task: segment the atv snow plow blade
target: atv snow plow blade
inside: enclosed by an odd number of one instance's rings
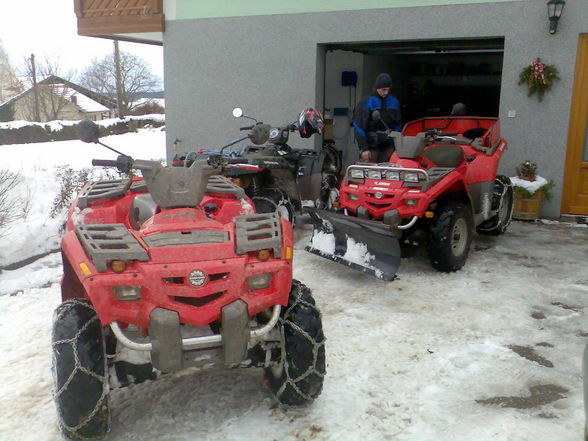
[[[345,265],[385,281],[392,281],[400,264],[400,245],[396,234],[388,225],[378,222],[360,219],[348,216],[335,214],[329,211],[307,208],[313,223],[313,236],[305,249],[312,253]]]

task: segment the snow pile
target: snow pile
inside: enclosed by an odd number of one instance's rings
[[[375,276],[379,278],[383,276],[382,271],[371,264],[375,261],[375,256],[368,252],[368,248],[366,244],[362,243],[355,242],[351,237],[347,237],[347,247],[346,252],[343,258],[349,262],[354,263],[363,267],[375,271]]]
[[[533,195],[536,191],[540,188],[548,183],[547,179],[540,176],[536,176],[536,181],[531,181],[525,180],[518,177],[509,177],[514,187],[520,187],[526,190]]]
[[[351,237],[347,237],[347,247],[346,252],[343,258],[348,261],[365,267],[373,269],[371,265],[375,258],[375,256],[369,253],[366,244],[362,243],[355,242]]]
[[[326,255],[333,256],[335,253],[335,238],[334,234],[323,232],[325,231],[316,230],[311,238],[310,247]]]

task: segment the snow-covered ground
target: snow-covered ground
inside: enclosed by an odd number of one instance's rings
[[[581,440],[584,421],[580,367],[582,350],[588,336],[585,314],[588,304],[588,229],[585,225],[558,223],[513,223],[507,234],[497,237],[476,236],[466,266],[455,274],[435,272],[420,249],[402,261],[398,281],[382,282],[303,251],[312,229],[301,221],[296,228],[294,275],[310,287],[323,314],[327,356],[327,374],[322,395],[309,408],[285,409],[277,405],[264,386],[260,370],[231,370],[176,374],[111,393],[112,429],[106,440],[482,440]],[[60,303],[61,260],[56,252],[21,268],[0,272],[0,440],[61,440],[51,393],[50,331],[53,309]],[[53,166],[69,163],[75,169],[89,166],[91,158],[113,159],[116,155],[101,147],[74,141],[0,147],[2,166],[21,171],[34,203],[28,218],[13,227],[10,234],[0,238],[0,267],[58,247],[60,219],[50,220],[46,214],[58,189]],[[158,130],[144,131],[107,138],[102,141],[139,159],[164,157],[164,133]]]

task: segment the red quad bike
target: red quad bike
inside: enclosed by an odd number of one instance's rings
[[[480,117],[427,117],[406,124],[402,132],[386,131],[394,139],[396,150],[387,163],[374,164],[360,163],[348,167],[340,189],[340,205],[344,214],[308,209],[314,224],[313,236],[306,250],[387,281],[393,280],[400,264],[400,243],[425,243],[433,267],[441,271],[449,272],[458,270],[465,264],[469,251],[474,228],[481,234],[499,235],[505,232],[511,220],[513,208],[513,190],[509,177],[496,175],[499,161],[508,144],[500,135],[500,124],[498,118]],[[374,118],[379,119],[379,112],[375,111]]]
[[[54,394],[61,430],[70,439],[100,438],[109,431],[110,417],[108,395],[111,387],[124,386],[190,367],[263,367],[269,387],[282,404],[301,405],[312,401],[321,393],[325,368],[324,338],[320,313],[308,288],[292,278],[292,225],[274,213],[254,214],[252,203],[242,189],[218,174],[220,165],[215,168],[203,161],[196,161],[190,168],[164,167],[157,161],[136,160],[122,154],[117,160],[93,160],[93,165],[117,167],[120,172],[141,171],[143,178],[134,177],[93,183],[86,187],[70,209],[66,232],[61,244],[63,260],[62,301],[55,311],[52,334]],[[86,142],[98,142],[98,127],[89,120],[78,125],[79,137]],[[266,142],[268,127],[252,130],[250,137],[254,142]]]

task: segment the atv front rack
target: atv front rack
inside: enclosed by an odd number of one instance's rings
[[[347,183],[361,183],[366,179],[376,179],[388,182],[396,182],[403,181],[403,186],[410,187],[422,187],[422,190],[425,191],[441,179],[456,168],[448,167],[432,167],[428,170],[401,167],[387,163],[383,163],[375,165],[364,165],[358,164],[349,166],[347,170]],[[419,177],[419,182],[411,182],[405,181],[401,178],[404,173],[415,173],[419,176],[423,176],[422,181]],[[355,178],[351,177],[351,170],[364,170],[364,178]],[[386,174],[388,171],[399,172],[399,179],[387,179]],[[380,171],[380,177],[373,178],[368,176],[368,170],[375,170]]]
[[[282,253],[281,244],[282,246],[282,236],[280,218],[277,213],[261,213],[250,215],[238,216],[234,218],[236,235],[236,253],[240,255],[253,251],[265,249],[273,249],[274,257],[281,257]]]
[[[87,255],[91,258],[98,272],[107,272],[107,262],[115,259],[126,260],[149,261],[148,252],[143,248],[137,240],[123,224],[87,224],[76,226],[74,230]]]

